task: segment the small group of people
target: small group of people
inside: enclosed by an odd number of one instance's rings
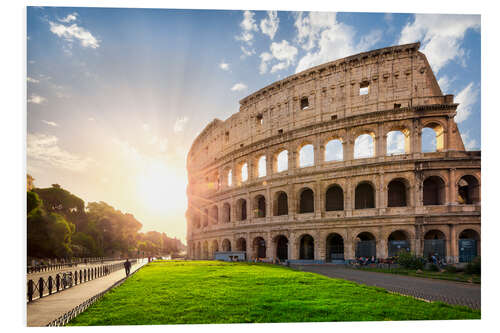
[[[447,265],[446,264],[446,262],[444,258],[442,258],[436,253],[433,254],[429,253],[427,260],[428,262],[433,264],[439,267]]]
[[[368,265],[369,264],[373,264],[377,263],[377,261],[373,255],[371,258],[365,257],[361,256],[363,257],[358,257],[356,260],[356,264],[362,266]]]

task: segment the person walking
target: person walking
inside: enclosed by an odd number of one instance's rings
[[[131,263],[128,259],[129,258],[127,258],[124,264],[126,275],[127,277],[130,273]]]

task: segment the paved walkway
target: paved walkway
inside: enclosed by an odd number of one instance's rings
[[[381,287],[390,291],[430,301],[441,301],[449,304],[458,305],[462,305],[477,309],[481,309],[481,286],[478,284],[471,284],[435,279],[414,277],[394,274],[365,271],[363,270],[346,268],[338,265],[292,265],[293,268],[303,271],[317,273],[334,278],[340,278],[367,285]]]
[[[114,272],[106,276],[87,282],[75,286],[58,293],[35,300],[27,304],[27,326],[32,327],[45,326],[50,322],[58,318],[98,293],[105,290],[111,286],[117,281],[121,279],[125,276],[125,270],[123,269]],[[145,259],[137,264],[131,266],[131,272],[135,271],[147,263],[147,259]]]

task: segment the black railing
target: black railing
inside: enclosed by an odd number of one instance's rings
[[[98,266],[68,272],[58,273],[53,276],[45,277],[47,278],[41,277],[37,280],[29,279],[27,283],[27,301],[30,302],[36,299],[44,297],[61,291],[70,288],[74,285],[76,285],[93,280],[124,268],[123,262],[118,263]],[[137,264],[137,259],[130,260],[132,265]]]
[[[45,272],[53,270],[73,267],[77,267],[80,264],[96,264],[103,263],[107,261],[115,261],[121,259],[113,258],[76,258],[71,261],[52,264],[39,264],[32,266],[27,266],[27,274],[30,274],[40,272]]]

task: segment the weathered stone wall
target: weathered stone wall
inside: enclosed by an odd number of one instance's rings
[[[188,191],[188,253],[191,258],[209,258],[214,251],[220,249],[224,240],[234,247],[240,238],[245,239],[249,258],[256,256],[252,245],[256,237],[263,237],[267,249],[266,258],[276,258],[276,237],[283,234],[288,240],[288,259],[299,259],[300,239],[306,233],[314,238],[314,259],[325,260],[327,236],[335,232],[342,236],[344,243],[344,255],[347,260],[354,257],[356,238],[360,232],[370,232],[376,237],[377,257],[387,257],[387,241],[391,231],[400,230],[406,234],[413,252],[422,253],[424,236],[428,230],[441,230],[445,236],[448,260],[456,261],[458,257],[458,237],[465,228],[480,231],[480,199],[468,204],[461,203],[458,197],[459,180],[464,176],[473,176],[480,187],[480,152],[466,152],[454,119],[457,107],[451,95],[443,95],[427,61],[417,43],[371,51],[318,66],[276,82],[243,99],[239,112],[224,121],[216,119],[197,137],[188,155],[189,186]],[[436,205],[423,205],[423,182],[431,176],[438,176],[442,183],[442,202]],[[374,208],[355,209],[355,186],[366,181],[374,188]],[[406,207],[388,207],[388,183],[396,178],[406,187]],[[354,142],[360,134],[371,134],[374,145],[374,157],[354,159]],[[343,189],[343,211],[325,211],[326,190],[335,183]],[[387,134],[395,129],[405,135],[405,154],[387,156]],[[332,138],[342,141],[343,160],[333,162],[325,160],[325,146]],[[314,213],[299,213],[299,195],[305,187],[314,192]],[[427,126],[436,132],[436,152],[422,153],[422,130]],[[306,143],[314,146],[314,166],[299,167],[299,151]],[[275,216],[278,192],[286,192],[288,199],[288,215]],[[279,173],[276,168],[277,154],[284,150],[288,150],[288,169]],[[266,176],[257,177],[258,158],[266,156]],[[257,213],[256,196],[265,197],[265,212]],[[246,201],[247,218],[241,222],[241,199]],[[245,163],[248,168],[248,181],[241,180],[241,168]],[[361,94],[360,87],[368,87],[368,93]],[[232,185],[227,184],[230,169]],[[230,210],[228,223],[226,215],[228,205]]]

